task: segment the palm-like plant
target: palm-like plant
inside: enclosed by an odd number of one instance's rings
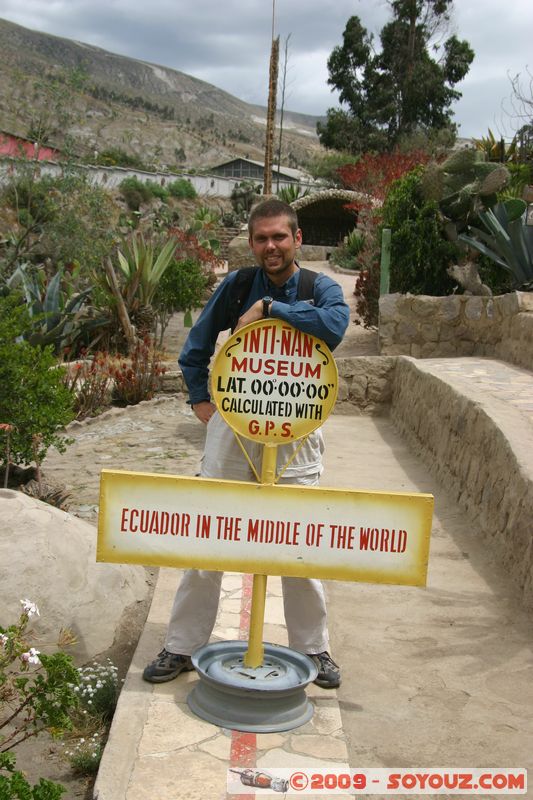
[[[479,139],[473,139],[474,143],[477,150],[481,151],[485,154],[488,161],[514,161],[517,155],[517,148],[518,144],[516,135],[513,139],[507,146],[502,138],[497,139],[489,127],[487,137],[483,136]]]

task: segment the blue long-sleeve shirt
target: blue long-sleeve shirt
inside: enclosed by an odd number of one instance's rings
[[[300,272],[295,272],[283,286],[278,287],[271,283],[261,268],[255,275],[250,292],[241,309],[241,316],[258,300],[267,295],[272,297],[270,316],[284,321],[298,329],[322,339],[333,349],[341,342],[349,321],[349,310],[344,300],[341,287],[329,277],[321,273],[317,274],[314,286],[314,303],[296,299]],[[219,333],[230,328],[231,287],[237,275],[236,271],[229,274],[212,295],[189,334],[178,361],[188,388],[191,405],[211,399],[208,388],[208,367]]]

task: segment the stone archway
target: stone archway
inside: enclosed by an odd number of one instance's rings
[[[302,230],[304,247],[325,248],[328,255],[333,247],[338,246],[344,238],[357,224],[357,213],[346,208],[347,204],[363,200],[368,203],[368,198],[359,192],[337,189],[326,189],[300,198],[291,204],[298,215],[299,225]]]

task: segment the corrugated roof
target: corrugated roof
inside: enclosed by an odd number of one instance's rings
[[[312,180],[311,176],[303,171],[292,168],[286,167],[284,165],[280,165],[279,174],[302,180]],[[214,166],[212,169],[216,169],[241,161],[258,166],[264,169],[264,162],[262,162],[242,157],[238,157]],[[273,172],[276,173],[278,172],[277,166],[273,166]]]

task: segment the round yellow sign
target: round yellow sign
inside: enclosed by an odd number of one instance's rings
[[[335,361],[326,343],[313,335],[298,330],[286,323],[276,319],[264,319],[244,327],[233,334],[219,351],[214,361],[211,376],[212,399],[223,418],[234,431],[248,439],[264,443],[283,444],[303,437],[322,425],[333,409],[338,392],[338,375]]]

